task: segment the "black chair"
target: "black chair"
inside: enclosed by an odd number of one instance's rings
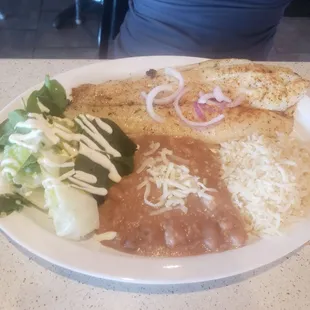
[[[128,0],[104,0],[102,18],[100,26],[98,39],[99,49],[99,58],[107,58],[109,48],[111,43],[115,38],[119,32],[127,11],[128,9]]]
[[[284,16],[291,17],[310,17],[310,0],[293,0],[286,9],[284,15]]]
[[[118,33],[125,16],[128,9],[128,0],[100,0],[96,1],[92,0],[75,0],[75,3],[70,6],[57,15],[53,23],[53,26],[58,29],[60,29],[70,22],[71,24],[73,20],[78,25],[82,25],[82,14],[93,10],[101,12],[101,18],[98,35],[99,58],[107,58],[109,46],[112,41]]]

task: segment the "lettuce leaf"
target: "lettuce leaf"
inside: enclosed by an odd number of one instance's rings
[[[26,121],[28,117],[26,111],[21,109],[19,109],[9,112],[8,117],[8,119],[10,123],[14,128],[16,124],[20,122]]]
[[[48,115],[58,116],[62,116],[69,102],[67,98],[65,90],[61,84],[56,80],[50,80],[49,76],[46,75],[44,84],[40,90],[33,91],[29,97],[26,104],[25,110],[29,113],[42,113],[38,103],[39,102],[45,106],[49,111]]]
[[[0,148],[3,149],[4,147],[8,142],[9,136],[14,132],[14,128],[11,124],[8,119],[6,120],[0,124]]]
[[[15,211],[21,211],[25,205],[26,206],[31,205],[31,204],[28,200],[21,196],[15,193],[7,193],[9,194],[4,194],[0,195],[0,217],[6,215],[8,215]]]
[[[33,204],[32,203],[15,191],[19,190],[15,187],[14,187],[12,183],[7,181],[6,179],[0,176],[0,217],[8,215],[15,211],[19,211],[23,209],[24,206],[30,206]]]
[[[27,112],[23,110],[19,109],[13,111],[8,113],[8,119],[1,123],[0,126],[0,149],[5,148],[3,147],[9,143],[8,139],[10,135],[15,132],[15,125],[19,122],[25,121],[27,118]]]
[[[41,170],[40,166],[37,161],[37,159],[34,155],[30,155],[26,161],[22,166],[15,177],[13,178],[13,182],[18,185],[21,185],[23,188],[28,189],[34,189],[40,187],[42,182]]]
[[[10,163],[10,162],[3,165],[2,164],[2,169],[6,168],[10,168],[14,173],[6,172],[6,177],[10,179],[15,176],[24,165],[32,154],[30,150],[22,146],[16,145],[17,144],[13,144],[11,145],[6,145],[4,149],[3,158],[2,160],[14,160],[14,162]]]
[[[65,90],[61,84],[56,80],[50,80],[49,76],[46,75],[44,84],[40,90],[36,90],[31,93],[27,100],[27,102],[25,105],[25,109],[18,109],[9,113],[8,115],[8,119],[4,121],[0,124],[0,150],[4,148],[9,142],[9,136],[16,131],[14,126],[19,122],[27,120],[27,113],[37,113],[41,114],[42,112],[38,104],[38,101],[51,111],[47,114],[54,116],[62,116],[69,102],[67,98]],[[27,133],[31,130],[27,129],[18,129],[18,132],[23,133]]]
[[[45,207],[49,209],[49,214],[53,220],[55,229],[58,236],[74,240],[78,240],[99,228],[99,214],[96,200],[91,195],[70,186],[55,179],[44,183],[45,187]]]

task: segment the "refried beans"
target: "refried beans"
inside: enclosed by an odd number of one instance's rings
[[[105,201],[99,208],[100,216],[100,227],[97,233],[113,231],[118,233],[114,240],[102,241],[103,245],[128,253],[149,256],[187,256],[222,251],[243,246],[247,239],[243,223],[237,209],[234,208],[228,191],[220,178],[220,172],[221,166],[218,156],[210,146],[201,141],[185,137],[179,137],[144,135],[133,139],[139,147],[135,156],[135,169],[132,174],[122,179],[120,183],[116,184],[110,189]],[[144,188],[137,190],[137,186],[148,176],[146,170],[138,174],[137,171],[145,159],[144,154],[149,151],[151,142],[160,143],[160,149],[165,148],[172,150],[174,155],[185,160],[190,171],[190,174],[206,181],[207,187],[218,190],[209,194],[213,196],[212,203],[207,205],[196,194],[189,194],[186,199],[187,214],[179,209],[169,211],[156,215],[151,215],[154,208],[144,203]],[[154,188],[151,197],[155,202],[160,195]],[[170,161],[180,165],[177,159]]]

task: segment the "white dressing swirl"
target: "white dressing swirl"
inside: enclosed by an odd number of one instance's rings
[[[97,177],[91,174],[83,172],[84,171],[76,171],[74,177],[79,180],[83,181],[90,184],[94,184],[97,183]]]
[[[67,178],[73,183],[74,183],[73,187],[83,190],[95,195],[105,196],[107,193],[107,189],[105,188],[101,188],[90,185],[87,183],[76,179],[76,178],[71,177]]]
[[[109,133],[110,134],[114,133],[113,132],[113,131],[112,127],[101,120],[101,119],[88,114],[86,114],[86,117],[91,121],[95,120],[97,125],[103,130]]]
[[[17,123],[15,127],[28,129],[32,130],[27,134],[17,133],[12,134],[9,138],[10,142],[24,147],[35,153],[39,153],[38,163],[47,169],[50,168],[73,168],[69,172],[63,173],[57,180],[69,180],[72,184],[70,185],[96,195],[107,195],[107,189],[102,187],[96,187],[98,181],[96,176],[81,170],[75,171],[75,162],[74,158],[80,155],[87,157],[87,159],[108,170],[108,178],[112,181],[116,183],[120,182],[121,177],[111,159],[113,157],[122,157],[121,153],[109,144],[109,143],[99,131],[101,129],[109,134],[113,133],[112,127],[100,119],[89,115],[80,115],[74,120],[86,134],[77,133],[72,130],[76,127],[73,121],[56,117],[46,119],[43,115],[35,113],[28,113],[29,118],[26,121]],[[63,160],[55,160],[49,157],[44,150],[45,145],[50,146],[57,145],[61,145],[63,152],[68,153]],[[13,174],[13,171],[4,171],[7,173]],[[72,142],[79,143],[77,146]],[[4,169],[11,169],[9,166]]]
[[[40,130],[34,130],[27,134],[19,134],[17,133],[13,134],[9,137],[9,141],[10,143],[19,145],[28,149],[33,152],[37,152],[39,148],[39,144],[42,139],[42,131]]]
[[[65,168],[74,167],[74,162],[67,162],[60,164],[61,163],[56,163],[47,158],[42,158],[38,160],[39,164],[53,168]]]
[[[19,164],[17,160],[10,158],[2,160],[0,166],[2,167],[8,165],[19,166]]]
[[[108,142],[99,132],[95,127],[84,115],[79,115],[80,119],[76,118],[75,120],[83,130],[95,140],[100,146],[104,148],[107,153],[112,155],[115,157],[121,157],[121,156],[120,152],[113,148]]]
[[[121,177],[117,171],[115,166],[113,165],[111,161],[106,155],[99,152],[91,149],[84,144],[80,142],[80,154],[81,154],[89,158],[89,159],[105,168],[109,171],[108,177],[114,182],[118,183],[121,179]]]
[[[49,110],[46,106],[41,103],[42,102],[37,101],[37,104],[39,108],[42,113],[49,113],[50,112],[50,108]]]

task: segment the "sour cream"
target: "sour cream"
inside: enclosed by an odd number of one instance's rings
[[[89,115],[81,115],[75,119],[75,122],[85,131],[87,135],[75,133],[70,129],[74,127],[74,122],[67,119],[53,117],[53,122],[46,119],[43,115],[35,113],[28,113],[29,118],[26,121],[17,123],[15,128],[26,128],[32,130],[26,134],[14,133],[9,138],[10,142],[24,147],[35,153],[40,152],[40,142],[51,145],[55,145],[61,142],[65,150],[71,158],[80,154],[109,171],[108,176],[111,181],[120,183],[121,177],[111,160],[110,157],[121,157],[120,152],[110,145],[108,141],[102,136],[97,128],[101,129],[109,134],[113,133],[112,127],[100,119]],[[97,179],[95,175],[79,171],[73,169],[59,178],[61,180],[68,179],[75,187],[93,194],[102,195],[107,195],[107,189],[96,187]],[[74,168],[74,161],[69,161],[61,163],[57,163],[47,157],[43,153],[43,157],[39,159],[39,163],[44,166],[52,168]],[[73,141],[79,142],[80,146],[78,150],[69,144]],[[94,126],[92,122],[94,119],[98,127]],[[8,158],[7,163],[13,164],[13,158],[11,162]],[[14,173],[14,171],[6,171],[6,173]],[[41,112],[48,112],[43,110],[40,105]],[[7,167],[4,169],[12,169]]]

